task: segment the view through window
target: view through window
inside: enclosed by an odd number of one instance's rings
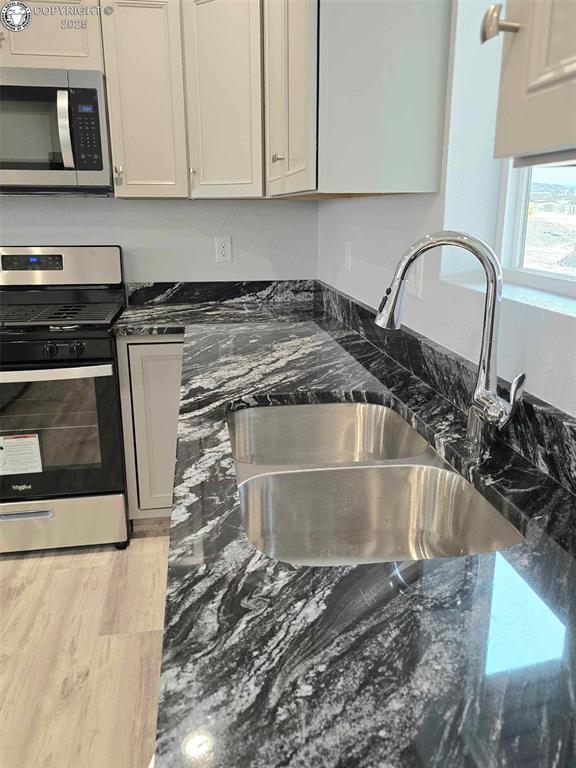
[[[521,266],[525,269],[536,270],[560,277],[576,278],[576,166],[564,166],[562,167],[534,167],[530,173],[527,203],[525,237]]]

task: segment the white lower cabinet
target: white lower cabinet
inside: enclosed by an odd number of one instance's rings
[[[155,342],[148,336],[119,338],[117,343],[126,463],[128,505],[130,518],[145,518],[169,515],[171,511],[176,451],[183,341],[180,335],[161,336],[161,341]]]

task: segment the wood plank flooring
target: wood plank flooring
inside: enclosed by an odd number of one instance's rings
[[[135,538],[124,552],[108,547],[25,555],[0,557],[0,768],[147,768],[154,752],[169,537]]]

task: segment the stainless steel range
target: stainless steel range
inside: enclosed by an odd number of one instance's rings
[[[124,465],[115,348],[111,326],[125,305],[120,248],[116,247],[0,247],[0,553],[106,543],[127,546],[129,533],[124,491]]]

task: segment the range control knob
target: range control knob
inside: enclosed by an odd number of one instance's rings
[[[85,348],[85,343],[80,341],[75,341],[70,344],[69,348],[69,352],[70,356],[78,358],[84,354]]]
[[[42,354],[44,358],[51,359],[57,356],[59,350],[57,345],[53,343],[45,343],[42,348]]]

